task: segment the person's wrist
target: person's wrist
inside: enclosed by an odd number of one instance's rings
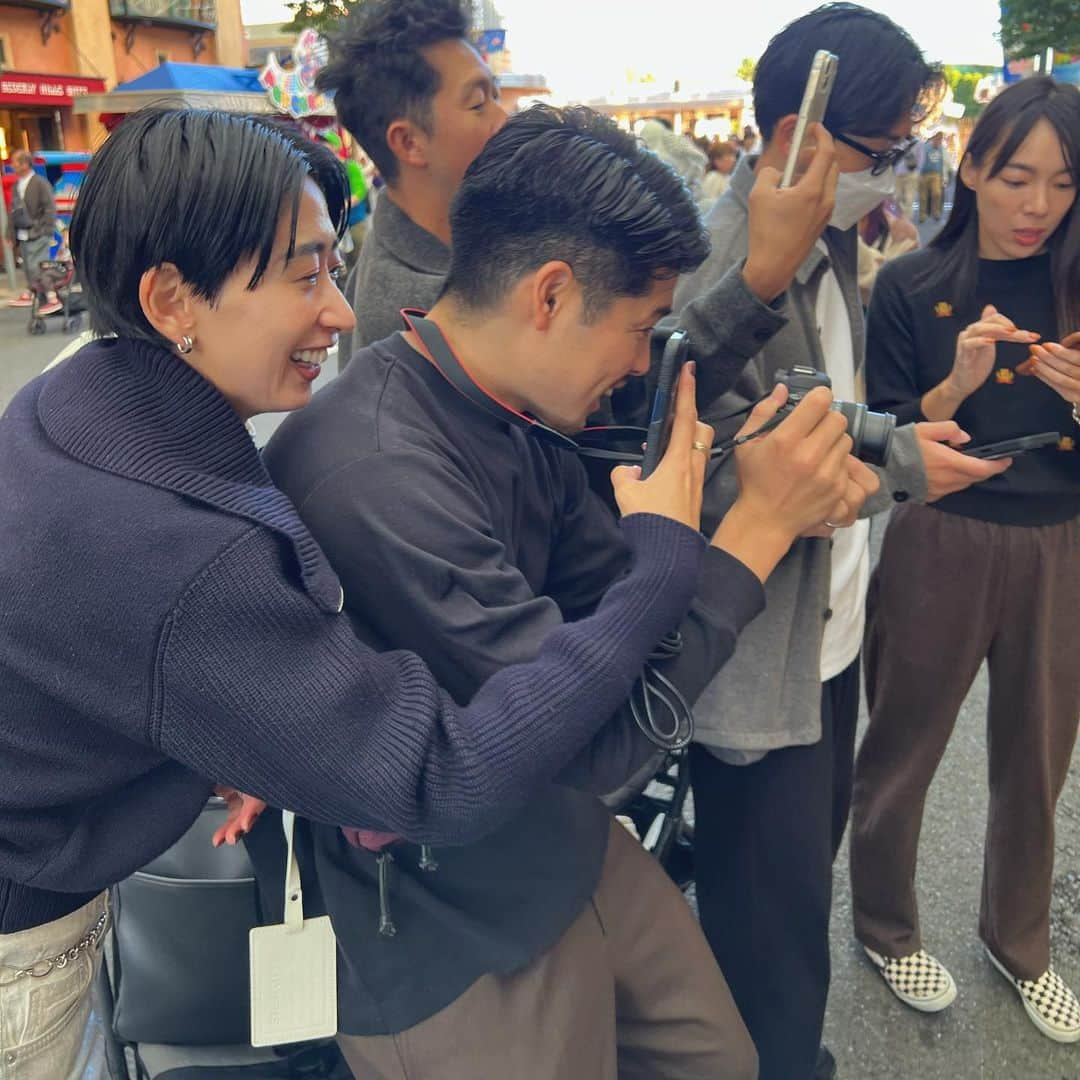
[[[751,500],[740,497],[726,514],[710,540],[710,545],[725,551],[746,565],[763,583],[797,538],[800,531],[774,512],[754,505]]]
[[[957,383],[953,374],[949,374],[939,386],[943,399],[950,404],[958,406],[963,403],[970,394],[969,391]]]
[[[786,290],[790,279],[775,267],[767,266],[763,267],[750,256],[744,265],[742,272],[742,277],[748,289],[764,303],[770,304]]]

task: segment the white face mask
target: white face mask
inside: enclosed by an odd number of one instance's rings
[[[876,176],[872,175],[869,169],[852,173],[839,174],[834,210],[828,224],[841,230],[849,229],[884,200],[892,196],[895,189],[895,173],[891,168]]]

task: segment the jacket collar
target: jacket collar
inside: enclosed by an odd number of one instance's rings
[[[241,419],[217,389],[183,360],[157,345],[129,339],[109,339],[91,343],[47,375],[37,405],[39,421],[51,441],[68,455],[92,467],[173,492],[271,529],[288,540],[296,556],[305,590],[324,611],[341,610],[341,585],[322,552],[285,494],[274,486]]]
[[[440,239],[417,224],[395,203],[389,193],[384,192],[377,202],[373,217],[373,229],[377,231],[380,240],[397,260],[413,269],[435,275],[445,276],[449,272],[450,250]]]

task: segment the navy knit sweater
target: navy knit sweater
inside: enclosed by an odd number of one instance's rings
[[[610,590],[594,617],[553,631],[537,661],[504,670],[487,682],[466,708],[453,704],[418,657],[404,652],[376,654],[361,641],[342,609],[340,582],[286,497],[271,482],[239,418],[215,388],[178,357],[145,343],[97,342],[21,390],[0,421],[0,916],[0,935],[52,921],[160,854],[192,824],[215,781],[225,782],[317,821],[377,828],[440,844],[470,843],[498,824],[587,744],[626,695],[651,646],[685,614],[697,582],[703,542],[696,532],[664,518],[635,514],[622,527],[636,555],[631,572]]]

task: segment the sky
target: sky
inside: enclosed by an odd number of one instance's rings
[[[625,70],[654,75],[659,89],[669,88],[677,77],[685,88],[704,90],[730,88],[741,58],[759,56],[770,38],[782,25],[815,6],[816,0],[496,0],[505,21],[515,72],[545,75],[549,85],[559,96],[584,99],[600,96],[626,82]],[[869,0],[866,5],[890,16],[913,35],[930,59],[962,64],[1000,64],[1002,55],[996,38],[1000,0]],[[256,23],[287,19],[288,13],[280,0],[241,0],[245,22]]]

